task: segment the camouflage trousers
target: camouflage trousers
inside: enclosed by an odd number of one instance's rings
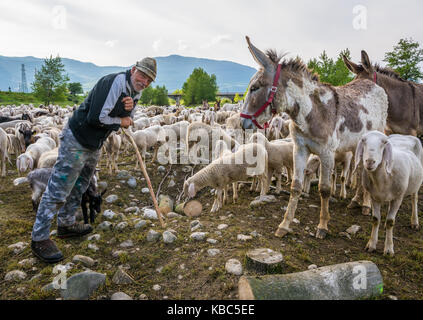
[[[55,164],[46,189],[40,202],[32,232],[32,239],[35,241],[41,241],[49,238],[51,222],[57,212],[57,222],[58,226],[69,226],[75,223],[75,215],[76,211],[80,206],[82,195],[88,188],[89,182],[93,175],[100,155],[100,150],[92,151],[82,146],[75,138],[67,125],[63,130],[60,136],[60,146],[58,154],[58,158]]]

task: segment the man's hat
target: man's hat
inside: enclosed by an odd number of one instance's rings
[[[148,76],[154,81],[156,77],[157,71],[157,64],[155,59],[150,57],[147,57],[137,62],[135,66],[138,70],[144,73]]]

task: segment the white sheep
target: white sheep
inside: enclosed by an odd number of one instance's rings
[[[422,164],[423,156],[423,151],[421,143],[419,139],[413,136],[393,135],[388,137],[382,133],[377,131],[371,131],[362,137],[357,146],[355,158],[355,170],[362,160],[363,165],[362,176],[362,183],[363,187],[370,195],[372,202],[373,225],[370,239],[366,246],[366,250],[370,252],[376,250],[381,215],[380,213],[382,202],[389,202],[389,207],[386,219],[385,228],[386,233],[385,240],[384,255],[394,255],[393,236],[393,229],[397,212],[405,196],[412,195],[412,205],[411,226],[414,230],[419,228],[418,213],[418,192],[423,181],[423,168]]]
[[[52,168],[55,164],[57,160],[58,156],[58,147],[55,148],[49,151],[43,152],[38,161],[37,168]]]
[[[224,188],[231,183],[247,179],[252,176],[258,176],[261,182],[261,195],[265,195],[268,191],[267,174],[267,162],[268,158],[266,149],[261,144],[251,143],[239,147],[235,153],[229,154],[217,159],[185,181],[184,186],[184,192],[185,196],[191,198],[195,196],[199,191],[208,186],[216,189],[215,200],[212,207],[211,212],[217,212],[223,205],[223,201],[222,196]]]
[[[107,156],[106,166],[108,167],[109,173],[110,175],[118,170],[117,164],[117,160],[119,155],[119,150],[121,146],[122,142],[122,140],[121,136],[120,136],[114,132],[112,132],[108,137],[105,142],[103,146],[106,154]]]
[[[6,176],[6,161],[7,159],[10,163],[8,152],[8,146],[9,142],[7,133],[2,129],[0,127],[0,160],[1,176]]]
[[[18,172],[26,172],[28,169],[31,170],[37,167],[39,159],[43,153],[51,150],[55,148],[56,144],[53,139],[48,137],[44,137],[39,139],[33,144],[29,145],[27,149],[24,154],[22,154],[17,158],[16,163]]]
[[[292,176],[293,164],[293,151],[294,145],[292,142],[288,142],[281,140],[276,140],[269,142],[265,136],[261,132],[256,132],[251,136],[249,141],[261,144],[266,148],[268,155],[268,167],[269,171],[268,176],[270,186],[271,179],[274,174],[277,178],[277,184],[276,193],[279,194],[281,190],[282,170],[283,167],[286,167],[288,172],[288,180]]]

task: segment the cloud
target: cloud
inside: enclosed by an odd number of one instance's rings
[[[154,41],[152,46],[155,52],[158,52],[160,48],[162,43],[162,39],[158,39]]]
[[[105,42],[105,44],[106,46],[111,48],[115,47],[115,46],[118,42],[118,40],[109,40]]]
[[[177,50],[180,51],[184,51],[188,49],[189,47],[186,43],[186,42],[182,40],[178,40],[178,46]]]
[[[209,48],[215,46],[219,44],[228,44],[233,42],[233,40],[231,36],[227,34],[223,35],[219,35],[212,38],[210,42],[207,43],[202,45],[201,48]]]

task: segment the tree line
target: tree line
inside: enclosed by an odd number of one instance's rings
[[[59,56],[55,58],[51,57],[44,60],[41,70],[36,71],[32,89],[36,97],[48,104],[53,102],[66,100],[78,103],[78,96],[84,92],[81,83],[75,82],[69,83],[69,78]],[[418,42],[410,38],[403,38],[393,48],[393,50],[385,53],[384,61],[388,67],[397,72],[403,79],[417,82],[423,79],[423,73],[419,66],[423,59],[423,50]],[[209,102],[215,101],[218,90],[216,74],[209,75],[203,68],[195,68],[180,90],[176,90],[174,94],[181,94],[183,105],[199,105],[205,100]],[[318,74],[321,81],[337,86],[344,85],[352,80],[355,76],[346,68],[342,56],[352,59],[348,48],[339,53],[336,59],[330,58],[324,50],[318,58],[309,59],[306,66],[312,71]],[[169,105],[168,91],[165,86],[156,86],[155,88],[149,87],[143,90],[139,103],[145,105]],[[243,97],[235,96],[234,103],[243,100],[248,92],[247,87]]]

